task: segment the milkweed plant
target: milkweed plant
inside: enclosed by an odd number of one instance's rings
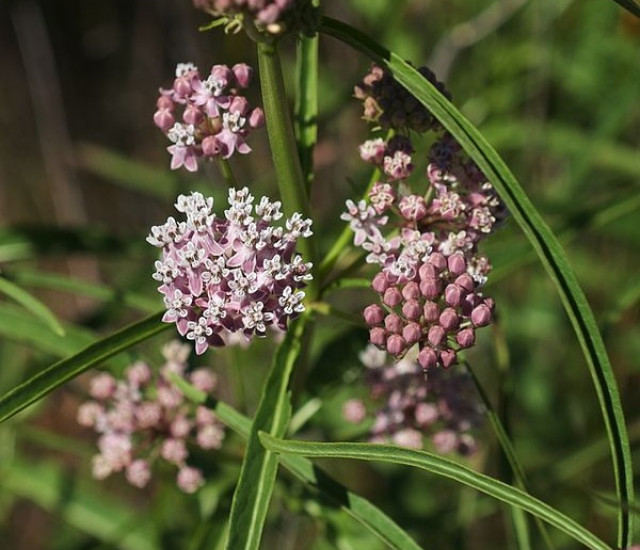
[[[68,353],[63,345],[62,359],[8,390],[0,400],[0,420],[5,421],[90,369],[98,369],[74,386],[81,395],[75,430],[94,441],[80,468],[90,473],[94,492],[101,480],[118,487],[123,480],[137,502],[170,498],[198,516],[186,544],[147,536],[144,516],[127,522],[95,520],[113,548],[360,548],[429,549],[433,530],[455,513],[448,492],[458,484],[468,505],[457,514],[505,515],[508,546],[488,547],[633,549],[635,501],[629,437],[617,384],[599,327],[560,242],[528,198],[526,173],[519,182],[481,132],[463,114],[445,81],[418,60],[406,60],[348,23],[326,16],[318,3],[310,0],[194,0],[208,37],[224,37],[258,60],[233,63],[211,50],[206,66],[185,58],[161,81],[149,121],[166,140],[166,171],[197,174],[197,187],[185,182],[148,233],[139,259],[157,290],[144,297],[156,313]],[[600,504],[609,511],[598,519],[574,516],[531,482],[506,416],[504,335],[511,327],[500,322],[504,298],[493,297],[492,245],[506,226],[519,227],[546,271],[563,304],[583,353],[582,375],[593,381],[604,426],[600,453],[610,454],[612,478]],[[352,76],[348,101],[359,119],[360,146],[338,150],[352,168],[339,196],[330,196],[332,219],[314,203],[326,184],[313,173],[318,125],[318,71],[324,70],[318,40],[359,54],[363,71]],[[449,503],[437,518],[424,508],[424,531],[390,505],[378,507],[381,492],[390,490],[400,471],[414,472],[408,492],[431,493]],[[64,330],[47,307],[5,277],[0,288],[54,330]],[[242,166],[267,139],[270,147],[263,169],[269,180],[268,191],[248,179]],[[297,516],[312,518],[315,527],[287,544],[273,535],[272,528]],[[377,462],[379,489],[363,488],[339,473],[349,458],[351,476]],[[345,514],[361,527],[361,542],[344,542],[336,515]],[[296,67],[281,62],[281,50],[296,42]],[[336,354],[327,354],[329,324],[340,338]],[[498,370],[483,370],[487,355],[497,357]],[[327,394],[315,390],[337,372]],[[458,540],[446,548],[481,548]],[[341,362],[340,371],[322,360]]]

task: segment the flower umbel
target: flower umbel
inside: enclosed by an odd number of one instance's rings
[[[249,86],[253,70],[247,64],[237,64],[230,68],[225,65],[214,65],[209,75],[203,78],[196,66],[191,63],[179,63],[176,69],[176,76],[172,88],[160,90],[154,122],[167,136],[172,143],[167,149],[172,156],[171,169],[183,167],[192,172],[197,171],[199,158],[219,158],[226,159],[235,153],[246,154],[252,150],[245,141],[251,130],[262,127],[264,123],[264,113],[260,107],[251,108],[247,99],[238,91]],[[181,121],[176,120],[176,109],[182,109]]]
[[[103,479],[116,472],[124,471],[126,479],[135,487],[145,487],[151,478],[151,467],[156,460],[163,459],[178,467],[177,486],[187,494],[196,491],[204,482],[201,471],[186,464],[189,456],[187,441],[207,450],[220,448],[224,438],[224,428],[213,412],[202,406],[193,405],[184,400],[181,391],[170,381],[169,373],[183,377],[197,388],[208,393],[216,388],[216,376],[206,368],[199,368],[190,373],[186,372],[186,360],[189,354],[189,346],[173,341],[162,350],[167,361],[156,375],[146,363],[138,362],[128,368],[124,379],[118,380],[106,373],[97,375],[91,382],[90,393],[94,399],[83,404],[78,411],[78,421],[81,425],[94,428],[100,435],[98,442],[99,453],[93,457],[93,476],[99,479]]]
[[[311,236],[311,221],[295,213],[279,227],[271,223],[282,218],[281,204],[263,197],[256,203],[247,188],[229,190],[228,201],[229,207],[220,218],[213,211],[213,200],[198,193],[178,196],[175,208],[186,216],[186,221],[178,222],[171,216],[164,225],[153,227],[146,241],[162,250],[162,259],[156,262],[156,271],[152,277],[162,284],[157,288],[164,296],[166,312],[162,320],[176,324],[179,333],[195,343],[196,354],[202,354],[208,347],[229,344],[234,333],[240,333],[249,341],[253,336],[264,337],[268,328],[285,330],[289,321],[304,311],[304,288],[311,277],[311,263],[306,263],[295,251],[297,240]]]

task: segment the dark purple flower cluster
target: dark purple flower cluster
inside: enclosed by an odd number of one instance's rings
[[[465,372],[453,369],[430,371],[425,377],[418,362],[407,357],[399,361],[392,361],[385,352],[371,345],[359,357],[366,368],[365,379],[372,401],[383,405],[377,408],[369,437],[372,442],[383,443],[391,442],[400,446],[423,449],[425,438],[429,438],[437,450],[443,454],[457,452],[463,455],[472,454],[477,448],[474,433],[482,423],[484,410],[478,399],[473,382]],[[363,401],[354,398],[343,405],[343,414],[346,420],[353,423],[360,423],[366,416],[366,407]]]
[[[78,409],[78,421],[81,425],[94,428],[100,435],[98,442],[99,453],[93,459],[93,476],[101,480],[116,472],[124,471],[127,480],[136,487],[144,487],[150,480],[152,463],[160,457],[178,467],[177,486],[187,494],[196,491],[204,482],[201,471],[187,464],[188,455],[187,442],[192,441],[202,449],[219,449],[224,439],[224,427],[209,409],[186,402],[181,392],[171,381],[167,373],[171,372],[183,377],[201,391],[209,393],[216,388],[216,376],[204,367],[186,374],[186,362],[190,351],[189,347],[174,340],[163,349],[166,362],[157,375],[143,362],[136,363],[129,367],[123,380],[117,380],[109,374],[103,372],[92,379],[90,392],[94,400],[85,403]]]
[[[196,192],[188,196],[180,195],[175,205],[177,210],[186,215],[186,222],[178,222],[171,216],[164,225],[153,227],[146,241],[162,250],[162,259],[155,263],[156,272],[152,277],[162,284],[157,288],[163,295],[167,311],[162,320],[176,323],[179,333],[195,343],[196,354],[202,354],[210,346],[226,345],[235,333],[241,334],[248,340],[255,336],[264,337],[269,327],[284,331],[288,323],[303,311],[304,288],[311,277],[311,263],[306,263],[295,251],[297,240],[311,236],[311,221],[295,213],[279,227],[271,224],[282,217],[280,201],[271,202],[264,196],[256,205],[247,188],[229,190],[228,201],[229,207],[220,218],[213,211],[213,199]]]
[[[245,140],[251,130],[262,127],[264,123],[264,113],[260,107],[251,108],[247,99],[237,92],[249,86],[253,70],[247,64],[237,64],[230,68],[225,65],[214,65],[209,75],[203,80],[196,66],[190,63],[180,63],[176,69],[176,76],[172,88],[165,90],[161,88],[153,121],[167,136],[172,143],[167,149],[172,156],[171,168],[176,169],[183,166],[189,171],[196,172],[198,158],[228,158],[236,152],[243,154],[250,153],[251,149]],[[176,121],[176,108],[182,108],[181,122]]]
[[[502,204],[489,182],[448,133],[441,134],[430,150],[426,182],[414,184],[408,180],[414,170],[412,155],[415,151],[407,132],[416,128],[413,104],[409,104],[404,117],[398,116],[401,106],[393,105],[392,110],[395,128],[404,132],[390,139],[372,138],[360,146],[361,158],[379,168],[385,179],[374,184],[368,195],[368,201],[347,201],[347,211],[342,216],[354,232],[354,243],[368,252],[367,262],[380,266],[380,271],[373,280],[372,287],[380,296],[382,305],[371,305],[363,312],[369,325],[371,342],[400,359],[417,345],[417,359],[423,368],[448,367],[456,362],[458,350],[475,345],[475,329],[492,323],[494,300],[484,297],[480,290],[490,269],[489,261],[477,251],[479,241],[492,232],[495,225],[505,214]],[[387,82],[388,77],[383,76],[376,80]],[[422,187],[419,193],[413,187]]]
[[[391,74],[374,64],[359,84],[354,87],[355,97],[363,101],[364,111],[363,118],[369,122],[374,123],[385,129],[408,129],[418,132],[423,132],[439,127],[438,122],[428,110],[412,95],[397,82]],[[450,97],[442,83],[438,82],[434,74],[426,67],[421,67],[417,70],[445,95]]]

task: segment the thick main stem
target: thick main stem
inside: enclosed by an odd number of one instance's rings
[[[307,218],[309,215],[309,202],[303,174],[298,155],[282,72],[280,60],[276,44],[260,42],[257,44],[261,88],[267,128],[277,180],[284,211],[288,216],[297,211]],[[300,241],[299,246],[304,257],[316,264],[315,239],[309,238]],[[316,299],[319,287],[317,278],[310,282],[306,292],[309,300]]]

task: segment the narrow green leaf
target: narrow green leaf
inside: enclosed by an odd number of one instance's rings
[[[446,477],[473,488],[506,503],[524,510],[552,525],[593,550],[612,550],[607,544],[573,520],[547,504],[516,488],[466,467],[428,452],[409,449],[394,446],[363,443],[334,443],[282,440],[263,432],[258,435],[264,446],[274,452],[293,454],[322,458],[340,458],[387,462],[420,468],[441,476]]]
[[[126,305],[148,314],[155,312],[157,308],[158,300],[141,295],[98,284],[88,282],[52,273],[29,271],[11,271],[11,277],[21,284],[28,286],[51,289],[89,297],[104,301],[120,301]]]
[[[297,320],[289,329],[284,340],[276,352],[271,370],[263,388],[262,396],[253,421],[237,486],[233,497],[231,509],[227,550],[257,550],[260,544],[261,536],[276,478],[278,459],[276,455],[266,450],[260,443],[257,431],[264,431],[281,436],[286,432],[291,412],[287,391],[290,375],[301,348],[301,338],[307,319],[306,315]]]
[[[558,241],[502,159],[476,128],[428,81],[400,57],[386,49],[359,31],[341,22],[325,17],[321,27],[322,31],[342,41],[387,67],[398,81],[435,115],[476,163],[496,189],[536,251],[545,268],[557,287],[563,303],[581,345],[591,373],[609,438],[617,493],[621,504],[618,517],[618,546],[626,547],[632,544],[633,516],[628,511],[628,503],[634,499],[633,473],[630,449],[618,388],[604,344],[592,311],[562,248]]]
[[[62,338],[49,331],[44,323],[23,310],[9,304],[0,304],[0,335],[10,340],[28,345],[31,349],[40,351],[58,357],[63,357],[74,354],[89,345],[95,342],[98,338],[95,333],[85,328],[69,324],[65,326],[66,336]],[[125,368],[124,358],[118,358],[109,359],[109,367],[117,368]]]
[[[64,336],[65,332],[64,328],[50,309],[42,302],[15,284],[4,277],[0,275],[0,292],[5,294],[20,304],[26,309],[40,319],[55,333],[59,336]]]
[[[640,6],[633,1],[635,0],[613,0],[634,15],[640,18]]]
[[[26,407],[42,398],[65,382],[122,351],[171,327],[171,325],[161,322],[162,313],[158,313],[128,326],[88,346],[81,351],[52,365],[10,391],[0,398],[0,423],[10,418]]]
[[[387,515],[366,499],[350,491],[306,458],[299,456],[280,455],[279,459],[281,464],[300,480],[311,485],[332,502],[363,525],[394,550],[421,550],[414,540]],[[245,439],[249,438],[251,430],[251,421],[228,405],[220,401],[208,402],[206,393],[195,388],[181,377],[176,376],[171,379],[187,398],[199,404],[205,404],[213,410],[222,422]]]

